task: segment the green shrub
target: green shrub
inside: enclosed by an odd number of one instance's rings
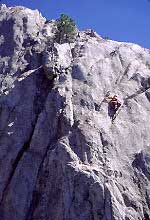
[[[74,39],[76,32],[76,25],[74,21],[67,15],[63,14],[62,13],[59,19],[58,19],[56,24],[57,28],[56,35],[56,41],[59,43],[63,43],[72,41]]]

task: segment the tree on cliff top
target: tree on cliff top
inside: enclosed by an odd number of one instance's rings
[[[77,31],[75,22],[67,15],[63,14],[62,13],[59,19],[58,19],[56,24],[57,28],[56,35],[56,41],[59,43],[71,42],[74,39],[76,32]]]

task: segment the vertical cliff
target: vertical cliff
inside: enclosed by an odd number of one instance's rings
[[[0,220],[115,220],[150,220],[150,214],[150,51],[132,43],[117,42],[103,39],[91,30],[79,32],[74,42],[59,44],[55,42],[55,21],[47,21],[38,12],[22,7],[7,7],[3,4],[0,9]],[[113,124],[110,117],[109,103],[103,99],[109,90],[111,95],[118,94],[123,104]]]

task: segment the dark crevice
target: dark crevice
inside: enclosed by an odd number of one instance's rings
[[[60,129],[59,122],[58,123],[58,129],[56,133],[56,136],[55,136],[50,140],[42,160],[39,167],[37,176],[36,181],[34,186],[36,186],[33,188],[36,188],[37,183],[39,179],[40,174],[42,169],[43,164],[47,156],[49,151],[51,151],[55,149],[56,145],[61,137],[60,133]],[[35,190],[34,190],[32,194],[32,199],[31,201],[29,210],[26,216],[25,220],[32,220],[32,218],[34,211],[38,205],[41,197],[41,193]]]
[[[146,220],[150,220],[150,216],[148,211],[150,207],[149,196],[149,191],[147,191],[148,189],[143,190],[147,183],[147,180],[150,180],[150,172],[149,170],[150,156],[149,154],[142,151],[135,155],[135,158],[132,163],[132,166],[134,170],[134,176],[136,177],[134,181],[137,186],[142,198],[144,218],[141,219]]]
[[[92,220],[96,219],[94,218],[93,209],[93,205],[91,201],[89,200],[87,201],[89,202],[91,209],[91,220]]]
[[[148,214],[146,213],[144,213],[144,220],[150,220],[150,218]]]
[[[113,220],[114,218],[113,219],[114,214],[113,216],[113,211],[112,202],[111,193],[105,184],[104,189],[104,202],[105,212],[105,216],[106,220]]]
[[[32,220],[32,218],[34,211],[38,205],[42,195],[41,194],[38,190],[33,190],[32,194],[32,198],[31,200],[29,209],[26,215],[26,216],[25,220]],[[54,150],[56,145],[58,141],[57,137],[54,137],[54,138],[50,140],[51,144],[47,146],[46,152],[45,153],[43,157],[39,167],[38,172],[34,186],[34,189],[36,189],[37,181],[38,183],[39,178],[42,168],[44,161],[47,156],[48,152]]]
[[[28,140],[29,141],[26,141],[20,151],[18,152],[17,156],[12,165],[12,170],[11,168],[10,174],[5,187],[3,191],[2,200],[1,198],[0,205],[3,203],[3,199],[4,201],[6,194],[7,196],[7,191],[11,182],[12,179],[14,175],[20,161],[23,156],[24,152],[26,152],[30,145],[31,141],[34,131],[35,125],[32,131]]]
[[[130,95],[124,99],[124,104],[127,105],[128,100],[132,99],[136,97],[141,94],[145,93],[146,96],[149,101],[149,94],[148,90],[150,89],[150,77],[146,78],[148,79],[143,79],[141,83],[141,85],[142,87],[137,91],[131,95]]]
[[[136,97],[141,94],[145,93],[149,88],[150,90],[150,86],[146,88],[142,88],[140,89],[135,93],[131,95],[124,99],[124,104],[127,105],[127,101]]]
[[[117,56],[118,52],[119,51],[115,50],[111,52],[110,55],[112,57]]]
[[[36,85],[37,88],[35,97],[34,102],[34,109],[35,115],[37,115],[38,116],[42,111],[46,100],[48,95],[51,91],[53,87],[54,81],[54,80],[51,81],[47,79],[46,75],[44,73],[43,67],[42,70],[41,68],[39,72],[38,70],[38,73]]]
[[[146,189],[145,197],[148,208],[150,211],[150,202],[149,193]]]
[[[106,184],[109,180],[108,179],[108,173],[107,166],[108,168],[107,161],[107,151],[109,143],[105,137],[104,136],[102,132],[100,132],[100,138],[102,145],[102,150],[104,157],[103,165],[104,175],[105,173],[104,180],[104,203],[105,215],[104,213],[106,220],[110,219],[111,220],[113,219],[112,215],[113,217],[112,203],[111,198],[111,194],[109,190],[106,185]]]
[[[108,146],[108,141],[105,139],[104,138],[102,132],[100,132],[100,136],[101,142],[103,146],[103,148],[107,146]]]
[[[124,62],[122,57],[120,53],[119,52],[119,56],[120,62],[123,68],[124,65]]]
[[[122,195],[124,202],[126,206],[126,207],[130,207],[137,211],[138,209],[136,202],[131,198],[130,198],[128,194],[124,193]]]
[[[135,155],[135,158],[133,162],[132,161],[132,166],[135,170],[136,167],[137,170],[145,175],[145,178],[146,176],[149,181],[150,179],[150,172],[149,168],[150,160],[150,156],[149,154],[145,154],[145,153],[141,151],[141,152]]]
[[[64,135],[64,133],[62,133],[62,128],[61,124],[62,122],[63,110],[62,112],[59,116],[58,121],[57,129],[56,133],[54,137],[50,139],[48,144],[46,150],[39,167],[38,172],[35,183],[34,188],[35,189],[41,172],[43,164],[49,152],[50,151],[54,150],[60,138],[61,139]],[[31,201],[29,210],[26,216],[25,220],[32,220],[32,218],[34,211],[38,205],[41,197],[41,193],[36,190],[35,190],[34,190],[32,194],[32,199]],[[65,102],[62,102],[62,106],[63,104]]]
[[[127,76],[127,74],[130,68],[131,64],[132,63],[129,63],[124,72],[122,76],[120,77],[119,75],[118,79],[116,79],[115,85],[119,85],[117,84],[121,83],[125,76]]]
[[[146,91],[145,94],[145,95],[149,102],[150,102],[150,91]]]
[[[39,76],[39,77],[36,84],[37,84],[37,88],[39,88],[35,97],[34,104],[34,109],[36,117],[32,126],[32,130],[28,139],[24,144],[23,146],[18,153],[15,160],[14,161],[12,165],[12,166],[9,177],[8,178],[6,185],[3,191],[2,200],[1,198],[0,205],[1,205],[7,194],[8,189],[14,175],[19,163],[23,156],[25,152],[29,149],[30,145],[34,132],[38,119],[39,115],[42,111],[44,107],[46,99],[49,93],[53,87],[53,81],[49,81],[43,73],[44,72],[39,71]],[[41,76],[42,74],[42,77],[40,77]]]
[[[131,66],[131,63],[129,63],[126,68],[124,72],[123,76],[126,76]]]
[[[14,48],[18,47],[17,46],[13,36],[14,34],[14,29],[15,19],[11,18],[12,19],[6,20],[1,21],[0,26],[0,34],[2,37],[3,35],[5,40],[4,43],[0,45],[0,53],[2,58],[5,57],[12,57],[13,51],[14,53]]]

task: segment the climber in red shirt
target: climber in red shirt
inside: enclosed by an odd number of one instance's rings
[[[118,97],[119,96],[115,95],[112,97],[108,97],[106,98],[111,99],[109,103],[110,107],[111,108],[116,111],[118,110],[121,105],[121,103],[118,99]]]
[[[117,115],[117,112],[120,106],[121,106],[121,102],[119,100],[117,95],[112,96],[114,97],[108,96],[105,98],[108,102],[107,98],[108,99],[110,99],[110,101],[108,103],[108,114],[112,120],[112,123],[114,121]]]

